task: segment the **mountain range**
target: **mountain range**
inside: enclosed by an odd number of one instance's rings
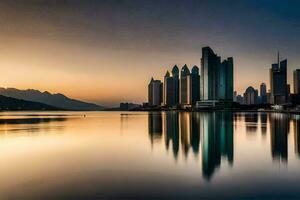
[[[16,99],[11,97],[7,97],[2,95],[0,95],[0,110],[3,111],[15,111],[34,110],[38,111],[43,110],[48,110],[46,111],[53,110],[63,110],[60,108],[54,107],[49,105],[37,102],[28,101],[20,99]]]
[[[52,94],[46,91],[42,92],[38,90],[30,89],[25,90],[21,90],[14,88],[0,88],[0,95],[28,101],[41,103],[56,108],[60,108],[65,110],[86,111],[97,111],[104,110],[104,107],[96,104],[84,102],[79,100],[69,98],[64,95],[59,93],[55,94]]]

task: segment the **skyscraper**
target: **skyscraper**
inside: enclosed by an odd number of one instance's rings
[[[163,85],[161,81],[159,80],[155,80],[152,78],[148,86],[148,102],[150,106],[157,106],[161,105],[163,97],[163,93],[162,91]]]
[[[293,73],[293,83],[294,89],[293,87],[294,91],[294,94],[299,94],[300,92],[300,69],[296,69]]]
[[[256,90],[251,86],[247,88],[244,94],[244,104],[248,105],[252,105],[257,104],[258,98],[258,91]]]
[[[171,77],[169,71],[167,71],[165,76],[164,77],[164,84],[163,97],[163,101],[165,106],[173,106],[175,105],[174,92],[174,81],[172,75]]]
[[[260,88],[260,96],[261,102],[259,103],[266,104],[267,102],[267,93],[266,84],[265,83],[261,83]]]
[[[234,58],[230,57],[226,59],[228,60],[224,60],[221,64],[219,68],[218,81],[218,85],[217,89],[218,93],[218,99],[220,100],[233,101],[233,59]]]
[[[177,66],[178,65],[175,65],[172,70],[172,77],[168,71],[167,72],[164,78],[164,88],[163,92],[164,100],[164,105],[167,106],[171,107],[176,106],[179,104],[179,70]]]
[[[173,89],[174,91],[174,105],[178,105],[179,103],[179,70],[177,66],[178,65],[175,65],[172,70],[173,83],[174,87]]]
[[[281,61],[279,61],[279,52],[278,54],[278,59],[277,63],[272,64],[272,66],[270,70],[270,83],[271,93],[270,100],[272,104],[282,104],[286,103],[287,99],[287,61],[286,59]]]
[[[210,47],[202,47],[201,70],[201,100],[214,100],[233,101],[233,58],[231,57],[228,58],[221,63],[221,57],[214,53]]]
[[[216,55],[210,47],[206,47],[202,48],[201,69],[201,91],[200,89],[201,95],[201,100],[215,100],[217,99],[217,95],[218,75],[218,71],[220,63],[220,57]]]
[[[184,65],[181,70],[180,77],[180,104],[183,105],[189,105],[190,103],[190,72],[187,66],[188,65]]]
[[[190,103],[193,105],[195,105],[197,101],[201,100],[200,99],[200,81],[199,68],[196,66],[194,66],[191,71],[190,78]]]

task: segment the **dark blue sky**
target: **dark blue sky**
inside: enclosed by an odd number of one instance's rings
[[[288,58],[289,82],[292,83],[291,76],[292,70],[300,67],[299,49],[300,45],[300,1],[284,0],[222,0],[216,1],[208,0],[110,0],[1,0],[0,5],[0,17],[1,21],[0,32],[3,41],[2,50],[10,49],[8,53],[22,54],[21,49],[34,43],[32,50],[27,52],[24,62],[29,69],[36,61],[27,57],[40,57],[43,61],[48,63],[47,66],[40,66],[39,70],[50,70],[54,76],[60,76],[66,79],[65,87],[48,84],[37,86],[41,89],[57,90],[84,99],[107,104],[125,100],[140,102],[146,100],[146,85],[152,75],[156,78],[162,78],[163,74],[174,64],[182,65],[186,63],[190,66],[200,64],[201,47],[208,45],[223,57],[233,56],[235,61],[235,89],[242,93],[248,85],[256,87],[262,82],[266,82],[269,86],[268,68],[276,59],[276,52],[280,50],[282,57]],[[67,88],[76,82],[74,73],[86,76],[83,88],[76,93]],[[92,87],[99,84],[97,91],[89,91],[94,97],[83,92],[85,87]],[[109,93],[104,87],[111,87],[111,90],[120,90],[125,92],[118,95]],[[35,85],[22,79],[23,83],[16,84],[24,87],[31,87]],[[0,83],[9,86],[13,86],[14,82],[7,80]],[[7,38],[17,42],[7,43]],[[108,76],[112,82],[107,86]],[[120,79],[128,83],[119,83]],[[63,68],[64,74],[58,73]],[[57,49],[60,55],[55,55]],[[99,72],[99,78],[94,77]],[[132,77],[128,81],[127,76]]]

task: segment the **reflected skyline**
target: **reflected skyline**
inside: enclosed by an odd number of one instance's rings
[[[299,187],[300,181],[299,133],[300,121],[299,115],[268,113],[242,113],[220,112],[172,112],[63,112],[65,116],[56,116],[43,113],[24,112],[11,115],[11,113],[2,113],[0,117],[0,130],[4,132],[0,134],[0,159],[3,163],[0,167],[0,199],[24,200],[41,199],[139,199],[242,199],[255,197],[259,199],[284,199],[288,196],[298,200],[300,196]],[[249,128],[249,122],[256,126],[255,132]]]
[[[162,114],[156,113],[148,113],[149,123],[149,132],[151,143],[153,145],[153,138],[157,138],[161,139],[160,130],[164,130],[165,150],[169,150],[170,142],[172,146],[172,152],[175,160],[177,160],[179,151],[181,151],[185,159],[187,159],[189,152],[193,152],[195,158],[199,158],[199,154],[201,151],[202,163],[202,172],[204,177],[208,180],[213,176],[215,169],[220,167],[221,161],[221,157],[225,157],[232,166],[234,158],[233,125],[233,113],[210,113],[166,112]],[[202,144],[199,143],[203,140]],[[160,131],[152,131],[154,130],[158,130]]]
[[[222,164],[222,158],[225,158],[230,166],[234,166],[234,132],[239,131],[238,123],[243,122],[247,134],[255,134],[259,129],[263,137],[269,135],[271,156],[272,160],[287,163],[288,161],[288,133],[290,130],[290,121],[293,122],[295,152],[300,158],[300,141],[299,137],[300,131],[300,121],[294,117],[290,118],[286,114],[248,113],[214,112],[209,113],[187,112],[172,112],[155,113],[149,113],[149,133],[152,144],[155,137],[165,141],[165,147],[168,152],[171,144],[171,149],[174,159],[177,160],[180,152],[186,160],[190,153],[193,153],[195,159],[200,159],[202,164],[202,176],[207,180],[211,179],[216,171]],[[161,131],[163,129],[163,136]]]

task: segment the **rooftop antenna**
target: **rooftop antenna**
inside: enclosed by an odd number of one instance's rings
[[[279,56],[279,50],[277,56],[278,65],[279,67],[279,63],[280,57],[279,59],[280,54]]]

